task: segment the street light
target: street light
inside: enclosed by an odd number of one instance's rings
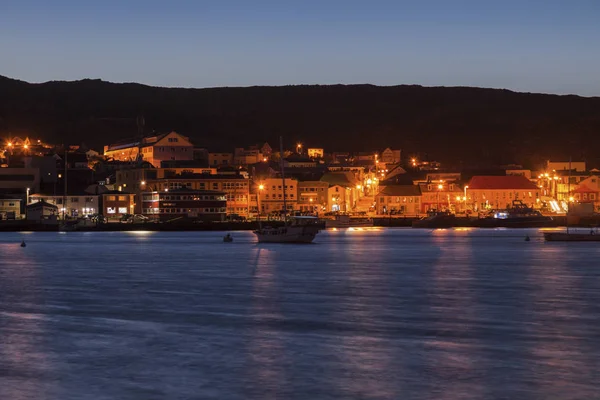
[[[30,189],[29,186],[26,190],[26,205],[30,204],[29,203],[29,197]]]
[[[259,224],[259,229],[260,227],[260,204],[259,200],[260,196],[260,191],[263,191],[265,187],[264,184],[259,184],[258,187],[259,191],[256,195],[257,207],[257,220]]]
[[[465,214],[467,210],[467,202],[466,204],[467,196],[467,190],[469,187],[470,186],[466,185],[464,187],[464,194],[463,198],[465,210]]]

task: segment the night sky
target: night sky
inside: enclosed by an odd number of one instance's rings
[[[369,83],[381,85],[418,84],[432,86],[475,86],[505,88],[520,91],[600,96],[600,0],[449,1],[351,1],[304,0],[295,2],[254,0],[185,1],[123,0],[86,1],[0,0],[0,75],[35,82],[97,78],[118,82],[132,81],[162,86],[202,87],[302,84]]]

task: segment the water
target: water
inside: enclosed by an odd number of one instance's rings
[[[0,399],[505,399],[596,399],[600,388],[600,246],[594,243],[544,243],[538,230],[446,230],[374,229],[321,232],[314,245],[257,245],[249,232],[234,233],[234,244],[223,243],[221,233],[19,233],[0,234]],[[24,237],[28,247],[18,247]],[[533,241],[523,241],[526,233]]]

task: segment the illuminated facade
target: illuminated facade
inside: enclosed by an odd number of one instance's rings
[[[469,207],[475,211],[480,211],[488,209],[504,209],[512,206],[514,200],[518,200],[530,207],[537,207],[541,206],[540,202],[541,188],[540,188],[523,176],[474,176],[467,186],[466,195],[466,201]]]
[[[322,159],[324,156],[324,149],[322,148],[308,148],[307,150],[307,154],[309,158],[314,159]]]
[[[329,185],[327,182],[317,181],[302,181],[298,183],[298,210],[303,212],[316,213],[322,213],[328,209]]]
[[[40,201],[44,201],[58,207],[59,218],[63,218],[63,214],[67,218],[76,218],[93,214],[99,213],[99,195],[89,195],[91,194],[76,195],[70,194],[65,196],[59,195],[40,194],[38,193],[29,195],[29,205]]]
[[[179,174],[174,174],[164,175],[159,179],[150,179],[146,180],[141,188],[144,191],[170,191],[185,188],[189,190],[213,190],[223,192],[227,199],[226,210],[226,214],[236,214],[243,217],[248,217],[249,201],[249,180],[239,175],[197,174],[184,172]]]
[[[257,183],[264,188],[259,191],[259,197],[258,202],[260,206],[261,214],[279,214],[283,209],[284,190],[283,183],[281,178],[267,178]],[[298,181],[293,178],[285,178],[285,194],[288,212],[293,210],[297,210],[298,200]]]
[[[193,160],[194,153],[194,149],[193,145],[188,138],[175,132],[170,133],[146,137],[141,140],[127,141],[110,145],[104,147],[104,157],[118,161],[136,161],[142,159],[148,162],[157,168],[161,168],[161,162],[169,160]]]
[[[100,214],[101,212],[107,219],[120,218],[127,214],[134,214],[135,195],[131,193],[118,191],[111,191],[102,193],[101,198],[102,202]]]
[[[440,211],[445,210],[460,213],[464,212],[466,205],[466,200],[463,189],[456,182],[436,181],[431,181],[431,182],[419,184],[421,195],[421,213],[426,213],[431,210],[436,210]]]
[[[205,221],[224,221],[225,219],[227,202],[225,193],[217,191],[207,190],[193,190],[182,188],[168,191],[161,191],[145,192],[141,194],[142,212],[143,215],[153,220],[164,221],[176,220],[182,218],[187,218]]]
[[[410,216],[419,215],[421,210],[421,192],[419,186],[415,185],[390,185],[388,186],[381,186],[379,192],[376,196],[376,213],[380,215],[406,215]]]

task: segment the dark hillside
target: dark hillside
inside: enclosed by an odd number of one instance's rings
[[[267,140],[274,145],[281,134],[289,144],[298,141],[328,150],[353,151],[379,149],[389,146],[403,148],[405,156],[411,153],[427,153],[429,157],[443,162],[492,163],[535,163],[547,158],[584,158],[597,167],[600,160],[600,98],[517,93],[505,90],[455,87],[431,87],[409,86],[379,87],[368,85],[299,86],[197,89],[160,88],[134,84],[116,84],[95,80],[33,84],[0,77],[0,136],[27,135],[51,142],[85,143],[99,149],[110,142],[137,135],[136,116],[144,114],[147,131],[175,130],[190,137],[197,145],[217,150],[226,150]]]

